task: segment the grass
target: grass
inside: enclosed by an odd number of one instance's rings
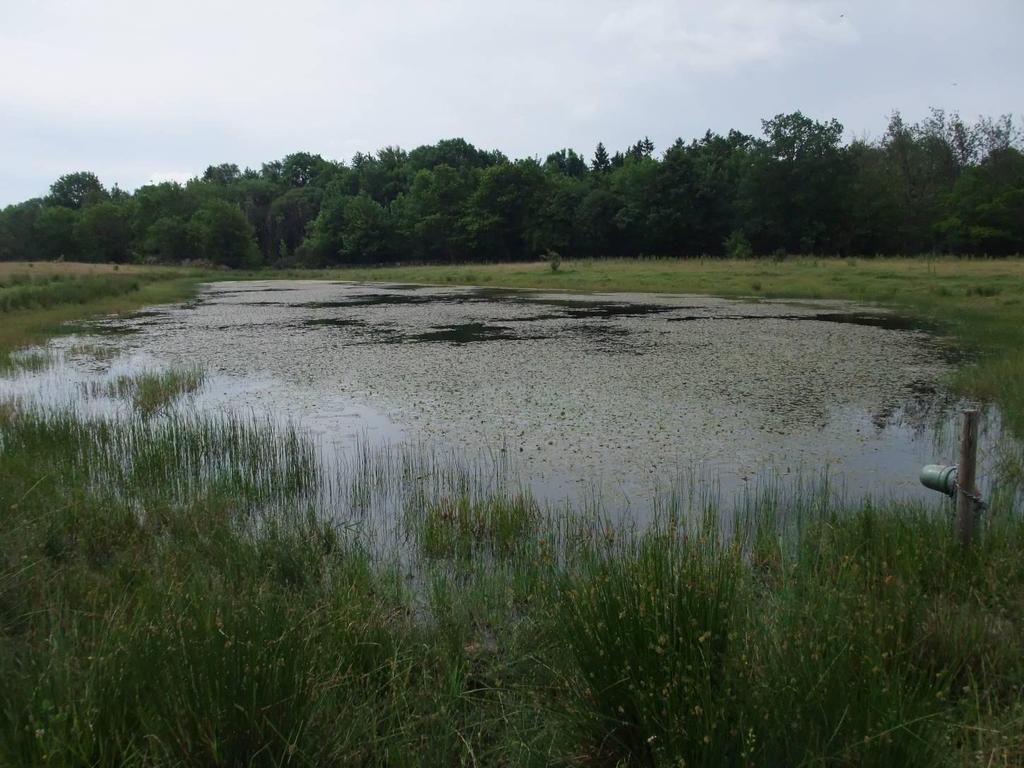
[[[0,374],[8,376],[15,375],[21,372],[40,372],[50,367],[54,361],[53,356],[43,349],[24,349],[0,355]]]
[[[576,670],[578,713],[582,738],[600,744],[610,762],[621,759],[650,765],[936,765],[974,762],[975,737],[982,737],[983,764],[1012,764],[1024,756],[1024,725],[1020,707],[1024,670],[1016,647],[1006,655],[1002,631],[1012,631],[1005,608],[1024,573],[996,536],[971,561],[963,561],[942,521],[904,510],[863,508],[799,529],[794,554],[780,560],[754,548],[755,570],[738,542],[723,546],[712,537],[686,539],[655,532],[623,552],[588,565],[570,580],[562,621]],[[995,593],[979,587],[994,569],[1007,568]],[[986,730],[985,713],[1002,707],[1005,726]]]
[[[0,266],[0,356],[20,347],[42,343],[72,321],[127,312],[143,306],[183,301],[193,295],[202,279],[209,279],[211,273],[175,268],[144,268],[112,265],[91,265],[60,263],[7,263]]]
[[[464,493],[457,496],[428,499],[419,534],[420,551],[428,557],[470,556],[480,548],[498,555],[507,555],[535,530],[540,516],[537,504],[529,496],[520,493],[510,496],[492,496],[474,500]]]
[[[62,277],[117,273],[134,273],[147,271],[151,268],[127,264],[91,263],[60,261],[40,261],[36,262],[0,262],[0,284],[25,283],[41,278],[56,276]]]
[[[201,388],[205,380],[205,373],[197,367],[171,369],[164,371],[122,376],[105,386],[101,392],[107,396],[128,399],[139,412],[145,416],[150,416],[164,411],[183,396],[193,394]]]
[[[12,765],[249,765],[455,762],[464,752],[464,738],[477,740],[484,727],[475,694],[467,692],[459,659],[438,658],[438,636],[413,621],[412,606],[384,569],[372,569],[358,541],[309,506],[322,480],[312,461],[312,445],[296,433],[262,422],[185,419],[80,420],[62,411],[28,411],[7,407],[0,431],[2,443],[0,505],[3,519],[0,574],[0,763]]]
[[[372,543],[364,512],[319,460],[307,436],[260,420],[172,415],[113,420],[9,404],[0,413],[0,664],[0,763],[12,765],[616,765],[1017,765],[1024,757],[1024,522],[1011,506],[994,505],[977,548],[965,556],[954,544],[946,515],[908,506],[846,508],[820,497],[752,496],[739,518],[695,500],[701,510],[671,505],[646,532],[609,531],[603,522],[578,513],[545,514],[519,490],[483,485],[491,470],[449,466],[466,500],[408,493],[440,481],[412,459],[369,455],[349,468],[344,485],[404,496],[409,512],[393,540]],[[391,471],[405,460],[407,477]]]
[[[965,554],[954,545],[948,510],[866,502],[852,508],[812,485],[752,492],[733,514],[703,494],[669,500],[643,532],[616,527],[584,510],[543,510],[494,463],[407,451],[360,452],[336,467],[324,467],[309,436],[267,420],[192,415],[165,405],[202,383],[188,371],[122,384],[125,396],[150,391],[133,413],[117,420],[3,401],[0,411],[0,764],[72,766],[613,765],[660,766],[1014,766],[1024,762],[1024,519],[1009,495],[994,495],[976,547]],[[850,298],[899,306],[966,338],[977,338],[980,356],[958,375],[964,391],[998,399],[1012,425],[1020,421],[1022,262],[878,260],[684,263],[652,260],[536,265],[352,271],[318,276],[586,289],[656,290],[744,295],[756,281],[763,297]],[[64,321],[187,296],[199,275],[158,270],[134,287],[109,274],[85,293],[48,281],[29,305],[3,312],[0,347],[37,343]],[[44,355],[18,351],[7,359],[45,366]],[[380,524],[380,509],[399,510]]]
[[[108,363],[113,360],[122,352],[115,346],[84,342],[78,343],[68,349],[67,354],[74,357],[84,357],[100,363]]]

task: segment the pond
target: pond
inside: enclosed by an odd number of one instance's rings
[[[131,317],[92,325],[102,344],[114,346],[119,356],[103,366],[68,354],[56,368],[3,383],[6,393],[71,399],[84,378],[194,363],[207,371],[206,384],[187,407],[265,413],[295,422],[316,435],[325,450],[343,453],[357,444],[381,445],[411,442],[470,455],[499,454],[540,497],[550,501],[600,498],[615,508],[643,508],[651,499],[685,481],[707,483],[729,496],[760,478],[822,475],[855,496],[866,494],[882,498],[935,499],[916,480],[921,464],[956,459],[950,436],[957,402],[943,386],[957,355],[949,343],[906,318],[878,309],[838,302],[791,302],[648,294],[588,294],[314,281],[254,281],[210,284],[186,305],[155,307]],[[82,338],[74,335],[53,343],[70,351]]]

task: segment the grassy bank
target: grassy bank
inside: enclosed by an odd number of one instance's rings
[[[74,321],[126,312],[148,305],[181,301],[193,295],[205,273],[199,271],[174,268],[148,268],[114,265],[52,263],[0,263],[0,354],[29,344],[37,344],[60,332],[65,324]]]
[[[517,489],[484,488],[471,480],[484,474],[464,466],[446,494],[428,491],[439,475],[408,459],[365,456],[345,482],[359,493],[323,494],[331,482],[305,436],[261,421],[140,415],[116,422],[7,405],[0,414],[0,763],[5,765],[106,766],[586,765],[743,766],[766,765],[911,766],[1020,765],[1024,752],[1024,524],[1011,508],[993,508],[979,547],[965,558],[953,545],[947,518],[911,508],[838,508],[824,497],[754,498],[726,535],[717,515],[669,508],[645,534],[632,534],[571,513],[551,519]],[[398,533],[384,551],[368,538],[367,498],[390,487],[407,501]]]

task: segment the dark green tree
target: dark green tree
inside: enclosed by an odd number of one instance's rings
[[[693,165],[693,189],[691,230],[685,243],[679,245],[679,252],[693,254],[715,254],[723,252],[725,240],[734,233],[743,229],[744,222],[736,215],[736,204],[741,180],[748,167],[753,138],[741,132],[733,130],[724,136],[709,131],[698,141],[691,142],[687,151]],[[666,167],[671,171],[671,165],[666,154]]]
[[[792,253],[835,253],[843,249],[848,229],[846,194],[853,173],[848,154],[841,146],[842,125],[835,120],[822,123],[795,112],[763,121],[765,138],[755,145],[741,186],[739,211],[756,252],[765,253],[779,248]]]
[[[467,238],[463,218],[466,204],[476,185],[476,178],[472,170],[460,170],[442,163],[429,170],[420,170],[414,177],[408,193],[400,196],[394,206],[398,227],[410,255],[417,260],[453,262],[463,260],[467,254]]]
[[[837,121],[818,122],[798,112],[764,121],[764,137],[755,139],[735,131],[676,142],[659,157],[649,136],[612,156],[600,142],[589,164],[572,149],[562,149],[535,160],[511,161],[498,150],[482,150],[457,137],[405,151],[395,146],[353,156],[350,166],[298,151],[253,170],[232,164],[213,165],[183,186],[172,183],[146,185],[132,194],[115,186],[108,192],[91,172],[69,173],[56,181],[47,197],[0,210],[0,259],[72,258],[182,260],[201,257],[224,264],[299,263],[311,266],[349,261],[370,262],[405,260],[457,262],[473,259],[528,259],[550,250],[565,256],[735,254],[785,252],[824,253],[917,253],[934,250],[998,254],[1024,250],[1019,231],[1017,165],[1023,137],[1008,116],[967,123],[955,113],[934,110],[918,123],[908,123],[896,112],[880,141],[844,141]]]
[[[544,169],[550,173],[554,173],[578,179],[582,179],[587,174],[587,162],[572,149],[563,149],[548,155],[544,164]]]
[[[659,164],[651,158],[630,156],[611,175],[611,188],[624,203],[615,216],[615,223],[633,254],[653,254],[659,251],[659,234],[652,226],[657,204],[656,198]]]
[[[48,205],[40,211],[34,222],[33,230],[34,250],[38,258],[74,260],[80,257],[80,249],[74,233],[79,216],[78,211],[67,207]]]
[[[230,195],[226,198],[240,207],[254,230],[258,247],[265,261],[270,262],[276,257],[275,223],[273,218],[272,207],[275,201],[282,192],[281,181],[273,182],[259,175],[249,178],[244,178],[230,188]]]
[[[576,209],[574,217],[574,227],[581,254],[592,257],[603,257],[624,255],[629,252],[624,243],[623,234],[617,223],[620,219],[619,215],[624,206],[622,199],[615,192],[602,188],[589,189],[581,199]]]
[[[861,141],[854,141],[847,150],[853,168],[847,195],[849,229],[848,234],[848,252],[858,254],[897,253],[901,251],[903,243],[900,230],[901,212],[901,200],[898,186],[889,166],[885,151],[876,145]]]
[[[74,235],[78,243],[82,260],[94,262],[109,262],[122,263],[131,260],[132,228],[132,218],[129,206],[107,201],[88,206],[83,209],[74,230]]]
[[[222,200],[213,199],[206,202],[191,218],[188,225],[190,237],[196,256],[216,264],[234,268],[256,266],[260,260],[260,254],[255,242],[255,234],[253,228],[240,208],[236,205]]]
[[[94,173],[83,171],[63,175],[50,186],[50,195],[45,199],[48,205],[63,207],[76,210],[88,205],[108,199],[109,195]]]
[[[342,184],[335,182],[330,185],[326,191],[318,215],[310,224],[308,237],[299,248],[298,256],[302,262],[311,266],[320,266],[339,263],[342,249],[342,235],[345,224],[345,211],[347,203],[352,196],[349,190]]]
[[[37,198],[4,208],[0,213],[0,261],[32,260],[50,257],[39,252],[40,244],[37,237],[36,222],[43,210],[43,201]]]
[[[343,224],[340,234],[340,256],[342,261],[348,263],[376,263],[393,260],[392,242],[394,231],[393,225],[387,210],[366,193],[362,191],[358,196],[346,198],[343,211]]]
[[[461,138],[441,140],[434,145],[426,145],[418,147],[409,153],[408,161],[412,171],[431,170],[442,164],[459,171],[480,170],[503,160],[499,153],[487,152],[478,149]]]
[[[319,213],[324,194],[323,190],[310,186],[294,187],[273,201],[270,207],[271,224],[270,239],[283,243],[288,254],[294,252],[305,239],[310,225]]]
[[[378,152],[376,156],[368,155],[357,155],[353,160],[353,169],[357,172],[359,190],[367,194],[382,206],[390,205],[400,194],[407,192],[411,178],[411,169],[408,163],[408,154],[396,147],[386,147]]]
[[[956,252],[1001,255],[1019,253],[1024,243],[1024,154],[1012,147],[990,154],[982,164],[967,168],[959,177],[946,203],[948,213],[937,227],[947,248]]]
[[[332,164],[325,160],[320,155],[303,152],[297,152],[287,156],[282,160],[279,177],[281,182],[290,187],[304,187],[308,185],[324,186],[329,180]]]
[[[582,254],[582,245],[580,233],[576,225],[576,212],[588,190],[588,186],[576,177],[560,173],[555,173],[547,178],[541,194],[539,208],[531,224],[530,240],[529,245],[532,253],[541,255],[549,251],[553,251],[568,257],[576,256]]]
[[[891,175],[899,202],[898,250],[905,253],[916,253],[933,249],[937,243],[934,225],[940,218],[943,200],[951,191],[957,176],[957,168],[952,149],[947,142],[944,131],[944,117],[938,117],[934,112],[929,120],[918,124],[907,124],[897,111],[891,117],[881,145],[885,152],[888,166],[887,172]]]
[[[158,184],[148,185],[139,188],[133,196],[135,203],[135,224],[137,237],[143,239],[147,230],[159,219],[170,217],[189,218],[200,202],[184,187],[176,182],[163,182]]]
[[[653,142],[646,136],[629,149],[626,154],[634,159],[651,158],[655,148]]]
[[[157,220],[146,229],[141,244],[141,251],[145,257],[162,262],[182,262],[194,257],[195,252],[188,220],[182,217],[170,215]]]
[[[541,194],[545,187],[545,177],[540,165],[534,160],[521,160],[513,163],[505,163],[492,166],[481,172],[478,186],[468,201],[464,221],[474,257],[487,260],[511,260],[529,258],[538,255],[535,229],[542,203]]]
[[[229,163],[225,163],[216,166],[212,165],[207,167],[202,177],[203,182],[221,185],[228,185],[237,182],[241,177],[241,173],[237,164]]]

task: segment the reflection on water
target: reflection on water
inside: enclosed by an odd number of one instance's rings
[[[839,302],[748,302],[690,296],[553,294],[544,292],[291,281],[211,284],[198,298],[182,306],[153,308],[125,319],[77,327],[78,336],[55,340],[51,346],[66,352],[49,371],[24,373],[0,383],[0,395],[74,403],[92,413],[122,413],[125,403],[82,393],[102,390],[94,382],[143,370],[198,363],[208,372],[205,386],[181,408],[268,413],[298,423],[317,436],[327,454],[343,458],[357,443],[377,447],[412,441],[426,449],[472,456],[493,455],[547,500],[601,498],[606,506],[641,511],[684,476],[717,486],[725,496],[741,493],[759,478],[828,473],[831,481],[854,495],[935,500],[916,480],[921,464],[955,460],[955,400],[942,388],[953,350],[905,317]],[[84,330],[98,334],[90,343],[119,350],[113,361],[73,353]],[[999,421],[993,412],[988,441],[994,440]]]

